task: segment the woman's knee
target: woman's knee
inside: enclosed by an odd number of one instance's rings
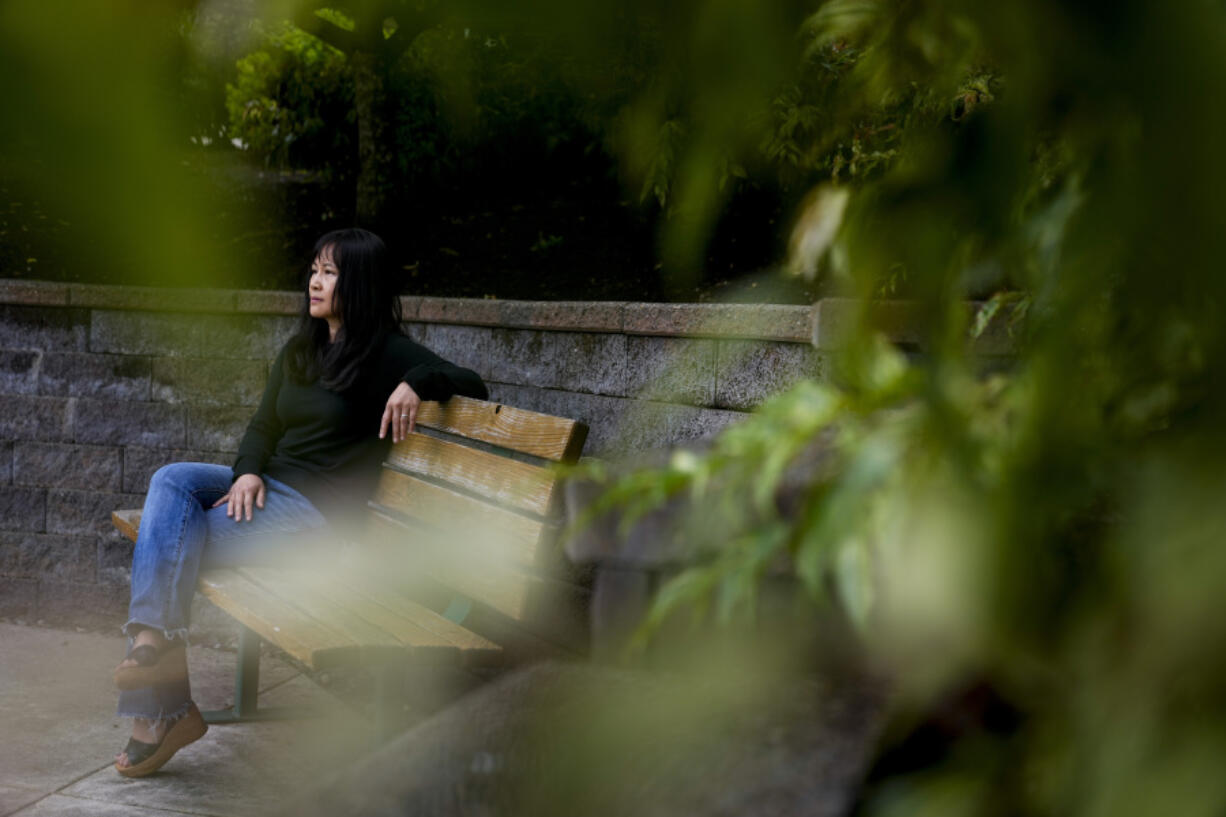
[[[155,471],[150,481],[150,490],[182,490],[190,492],[207,488],[213,488],[223,482],[229,471],[222,466],[190,462],[180,462],[164,465]]]

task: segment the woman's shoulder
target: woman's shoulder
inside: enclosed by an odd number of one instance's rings
[[[400,359],[408,355],[418,355],[424,352],[428,352],[424,346],[400,331],[387,332],[383,339],[382,354],[385,359]]]

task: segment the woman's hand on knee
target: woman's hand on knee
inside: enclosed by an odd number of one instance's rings
[[[232,485],[229,492],[215,503],[212,507],[216,508],[224,504],[228,504],[226,514],[237,522],[243,521],[244,515],[247,521],[252,521],[254,508],[264,509],[266,490],[263,480],[257,474],[243,474],[236,479]]]

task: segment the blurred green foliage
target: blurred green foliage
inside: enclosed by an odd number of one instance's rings
[[[873,814],[1218,814],[1226,807],[1226,789],[1217,770],[1226,740],[1226,663],[1218,593],[1226,584],[1226,522],[1219,509],[1224,397],[1217,362],[1226,359],[1221,319],[1224,163],[1216,141],[1226,115],[1213,103],[1226,87],[1221,4],[1003,2],[994,4],[829,0],[798,28],[809,73],[842,54],[828,109],[767,93],[773,83],[741,90],[735,50],[721,69],[689,72],[695,111],[712,99],[748,116],[771,98],[787,133],[814,130],[809,152],[771,146],[774,154],[856,183],[836,236],[818,246],[854,293],[875,296],[903,277],[922,319],[920,352],[906,355],[886,342],[868,300],[833,360],[830,382],[803,382],[721,436],[707,455],[677,453],[668,466],[612,480],[602,505],[635,516],[674,496],[689,497],[688,531],[719,555],[682,573],[662,590],[651,626],[689,608],[729,622],[751,617],[768,567],[785,557],[812,597],[852,619],[873,663],[897,684],[896,710],[888,739],[901,743],[950,693],[986,681],[1019,717],[1016,725],[1000,730],[966,716],[931,753],[875,782],[860,808]],[[1007,371],[988,376],[974,337],[994,323],[1008,323],[1016,349]],[[683,180],[702,128],[670,126],[669,157]],[[711,152],[700,165],[702,197],[713,196],[722,178]],[[748,140],[720,138],[729,162],[745,161]],[[1000,292],[976,312],[964,307],[967,296]],[[704,13],[735,15],[722,4],[706,3]]]

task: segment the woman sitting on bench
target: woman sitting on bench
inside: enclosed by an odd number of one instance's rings
[[[114,762],[121,776],[140,777],[158,770],[179,749],[200,738],[208,728],[190,696],[185,647],[192,598],[200,569],[283,562],[301,555],[306,542],[336,541],[332,534],[370,493],[388,445],[412,432],[420,400],[445,400],[455,393],[485,400],[487,391],[478,374],[447,362],[402,334],[398,293],[384,267],[385,249],[380,238],[362,229],[329,232],[316,243],[300,325],[274,362],[261,402],[243,437],[234,468],[200,463],[169,464],[154,473],[144,506],[133,559],[129,618],[123,630],[129,639],[129,652],[113,673],[120,692],[118,715],[135,719],[131,740]]]

